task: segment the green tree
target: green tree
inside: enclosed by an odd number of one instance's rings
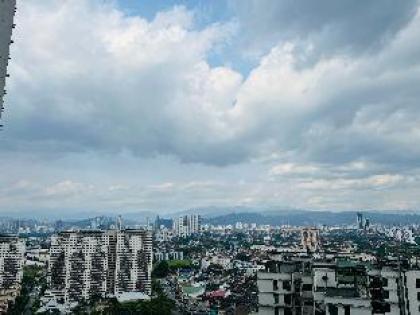
[[[155,267],[152,273],[152,277],[159,278],[164,278],[168,275],[169,271],[169,266],[167,262],[165,261],[160,261]]]

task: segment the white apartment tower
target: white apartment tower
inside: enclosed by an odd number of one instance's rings
[[[174,229],[178,237],[187,237],[200,232],[201,228],[201,219],[200,215],[194,214],[190,215],[181,216],[177,219],[174,220]]]
[[[11,39],[12,35],[12,30],[14,26],[13,20],[16,8],[16,0],[1,0],[0,3],[0,118],[3,111],[3,99],[5,92],[5,86],[7,74],[7,68],[9,57],[9,48],[12,41]]]
[[[14,300],[19,293],[23,275],[23,271],[25,247],[24,243],[17,236],[5,235],[0,235],[0,313],[6,312],[9,303]]]
[[[140,292],[151,295],[152,243],[152,238],[150,232],[143,230],[112,230],[106,231],[94,230],[92,231],[72,231],[60,232],[57,236],[52,237],[50,253],[51,257],[48,272],[48,278],[50,293],[58,302],[63,304],[80,301],[81,299],[88,300],[94,295],[107,296],[125,292]]]
[[[150,295],[151,291],[152,252],[152,239],[150,231],[138,230],[126,230],[122,233],[117,233],[116,252],[115,275],[115,280],[114,293],[118,293],[136,291],[143,292]]]

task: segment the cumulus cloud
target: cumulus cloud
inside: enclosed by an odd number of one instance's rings
[[[410,0],[397,5],[390,1],[337,2],[324,0],[316,4],[300,1],[232,1],[235,15],[228,21],[215,21],[204,26],[197,26],[194,12],[179,5],[158,13],[151,19],[125,14],[112,2],[80,0],[68,1],[41,1],[27,0],[19,5],[10,73],[6,128],[1,134],[3,173],[10,176],[0,193],[4,204],[10,204],[10,196],[16,193],[26,194],[26,204],[42,199],[49,205],[59,204],[59,198],[66,198],[75,206],[84,202],[90,205],[113,206],[124,202],[129,207],[163,207],[164,202],[171,205],[204,205],[233,203],[283,205],[299,207],[329,207],[415,205],[414,191],[418,187],[420,152],[420,114],[418,105],[420,70],[420,17],[418,1]],[[257,63],[249,73],[242,73],[222,63],[216,67],[208,61],[209,54],[225,46],[240,52],[258,48]],[[130,178],[140,162],[153,167],[153,172],[136,173],[136,181]],[[363,190],[370,191],[376,201],[367,203],[370,197]],[[86,174],[78,170],[76,164],[91,171]],[[22,166],[37,162],[39,169]],[[44,171],[51,177],[39,178]]]
[[[140,155],[175,154],[186,160],[195,160],[206,157],[201,147],[214,144],[228,137],[225,124],[222,120],[223,111],[230,106],[231,95],[242,80],[241,75],[227,68],[212,68],[204,61],[208,50],[229,37],[230,25],[213,24],[201,30],[192,30],[193,14],[180,6],[159,14],[150,22],[138,17],[128,17],[109,4],[96,1],[77,0],[64,2],[48,1],[41,3],[28,1],[20,8],[17,20],[19,27],[15,36],[17,45],[14,50],[14,61],[11,65],[12,80],[10,84],[12,100],[16,105],[6,139],[11,140],[5,145],[18,150],[28,150],[75,152],[86,150],[97,150],[117,152],[127,149]]]
[[[243,43],[250,51],[259,54],[276,43],[291,41],[299,42],[304,47],[309,45],[309,50],[303,49],[302,53],[309,52],[319,57],[339,52],[354,54],[365,53],[380,48],[409,23],[416,12],[418,3],[416,0],[405,1],[397,6],[393,0],[377,1],[373,0],[363,1],[345,1],[323,0],[309,3],[303,0],[284,0],[280,1],[266,0],[231,0],[231,5],[238,14],[238,18],[246,34],[242,39]]]

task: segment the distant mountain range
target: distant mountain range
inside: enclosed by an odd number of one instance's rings
[[[53,221],[62,219],[68,222],[82,221],[86,219],[101,216],[105,216],[115,218],[120,214],[125,222],[132,222],[143,224],[148,220],[153,223],[158,213],[161,218],[175,218],[181,215],[191,214],[196,213],[202,215],[204,223],[219,224],[235,224],[236,222],[281,225],[285,224],[296,225],[344,225],[356,223],[356,216],[357,210],[351,211],[317,211],[293,209],[266,209],[239,206],[237,207],[210,207],[190,209],[183,211],[163,211],[159,212],[146,210],[132,211],[125,212],[124,210],[116,211],[107,210],[103,211],[40,211],[22,212],[10,214],[5,214],[5,216],[23,219],[32,219]],[[420,212],[414,211],[389,210],[387,211],[361,211],[365,218],[369,218],[372,224],[378,223],[385,224],[420,224]]]
[[[356,224],[356,211],[335,212],[325,211],[313,211],[295,210],[293,211],[285,211],[254,213],[256,212],[232,213],[218,216],[204,217],[204,223],[217,225],[222,224],[235,224],[236,222],[249,223],[280,225],[288,224],[291,225],[306,225],[310,226],[325,225],[341,225]],[[402,213],[380,212],[362,212],[364,217],[369,219],[372,224],[379,223],[387,225],[392,225],[399,224],[403,225],[410,224],[420,224],[420,214],[410,213]]]

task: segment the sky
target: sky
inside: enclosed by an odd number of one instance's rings
[[[144,210],[167,212],[210,206],[223,207],[241,206],[259,209],[364,210],[420,210],[420,5],[418,0],[313,1],[295,0],[186,0],[182,1],[110,0],[19,0],[7,84],[6,109],[0,134],[0,214],[48,212],[67,215],[77,211],[96,212],[104,211],[129,212]]]

